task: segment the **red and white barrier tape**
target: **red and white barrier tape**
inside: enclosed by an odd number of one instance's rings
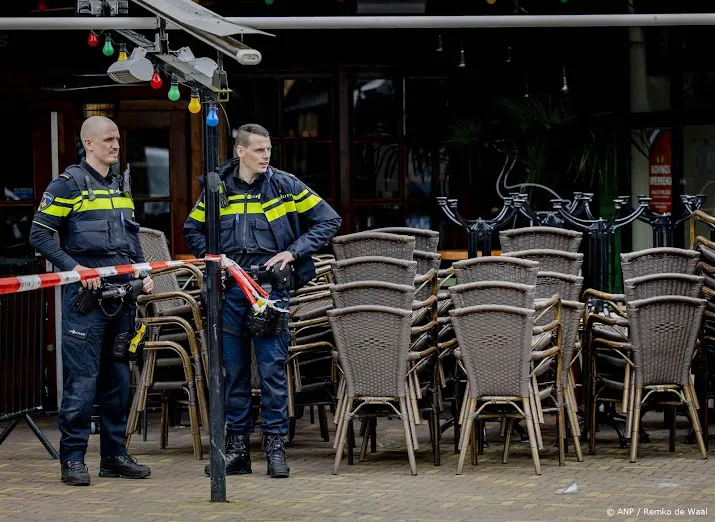
[[[222,256],[208,256],[204,259],[176,260],[170,261],[132,264],[94,268],[78,271],[71,271],[0,278],[0,295],[48,288],[65,285],[99,277],[109,277],[132,274],[147,270],[152,271],[183,265],[200,263],[206,261],[222,261]]]

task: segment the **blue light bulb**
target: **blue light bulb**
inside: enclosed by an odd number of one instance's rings
[[[216,105],[210,105],[206,119],[206,124],[211,127],[216,127],[219,123],[219,119]]]

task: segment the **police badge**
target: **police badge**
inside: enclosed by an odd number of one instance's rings
[[[47,192],[44,192],[39,206],[39,210],[41,211],[45,209],[50,206],[54,199],[54,197],[51,193]]]

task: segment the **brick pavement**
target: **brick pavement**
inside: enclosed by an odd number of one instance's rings
[[[339,477],[331,474],[334,455],[332,444],[321,441],[317,425],[311,425],[306,418],[298,423],[296,440],[287,447],[292,474],[289,480],[273,480],[265,475],[265,462],[260,452],[253,447],[254,475],[227,478],[228,504],[209,503],[210,485],[202,470],[209,458],[199,462],[192,456],[189,428],[172,428],[167,450],[158,449],[158,418],[150,423],[148,442],[135,435],[130,450],[143,463],[152,465],[152,478],[139,481],[98,478],[98,436],[92,435],[87,461],[93,481],[89,488],[72,488],[59,483],[59,464],[51,459],[27,427],[21,424],[0,448],[0,520],[100,520],[104,519],[141,521],[260,520],[380,520],[391,522],[402,520],[466,521],[481,520],[608,520],[607,508],[641,509],[640,514],[614,515],[613,520],[706,520],[715,518],[715,459],[701,460],[695,446],[682,443],[688,426],[680,418],[676,453],[668,453],[667,432],[661,428],[662,418],[649,413],[644,422],[653,442],[641,445],[638,463],[629,464],[628,449],[619,449],[613,431],[603,427],[595,456],[586,455],[583,464],[568,454],[566,466],[559,467],[553,440],[546,430],[541,477],[534,476],[528,444],[513,443],[509,464],[503,465],[497,425],[489,425],[490,446],[474,468],[467,462],[463,476],[455,476],[457,457],[453,452],[452,430],[446,432],[442,446],[442,467],[432,466],[426,427],[420,433],[421,449],[417,452],[418,476],[410,477],[400,422],[383,420],[378,423],[379,442],[395,442],[349,467],[344,459]],[[54,418],[38,418],[38,422],[56,447],[59,439]],[[676,516],[674,509],[708,508],[708,516]],[[645,515],[643,509],[673,509],[671,515]],[[579,490],[573,494],[556,494],[557,489],[566,488],[575,481]],[[208,453],[208,440],[204,436],[204,447]]]

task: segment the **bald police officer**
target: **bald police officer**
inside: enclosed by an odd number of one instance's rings
[[[63,297],[62,324],[63,394],[58,422],[61,433],[60,451],[62,483],[75,486],[89,486],[90,478],[84,460],[90,432],[91,410],[95,396],[99,400],[101,420],[100,441],[101,454],[100,477],[147,478],[151,470],[128,455],[124,446],[130,371],[128,357],[114,354],[115,341],[121,333],[126,337],[134,328],[133,307],[124,301],[94,304],[86,314],[77,309],[78,296],[82,290],[97,290],[102,283],[99,278],[66,286]],[[81,137],[87,158],[78,165],[72,165],[47,187],[33,220],[30,242],[43,256],[62,271],[144,262],[138,234],[139,226],[134,219],[134,207],[128,185],[115,168],[118,161],[120,135],[117,127],[112,120],[102,117],[91,117],[82,124]],[[144,292],[152,292],[154,282],[147,276],[141,285]],[[130,276],[112,278],[117,282],[127,282]],[[63,245],[63,250],[55,237],[56,232]]]

